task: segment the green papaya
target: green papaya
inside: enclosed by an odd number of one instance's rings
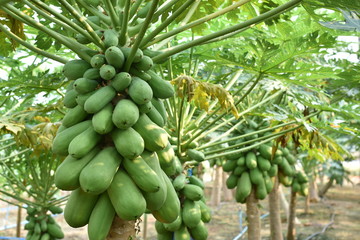
[[[89,92],[84,94],[77,94],[77,95],[75,100],[77,104],[83,108],[84,108],[84,105],[87,99],[95,93],[97,91],[91,91],[93,92]]]
[[[114,78],[116,74],[116,68],[111,65],[105,65],[107,64],[100,66],[100,74],[101,78],[103,78],[105,80],[110,80]]]
[[[114,147],[108,147],[101,150],[81,171],[79,179],[80,185],[83,190],[88,193],[95,194],[99,194],[105,191],[110,185],[113,178],[119,167],[121,162],[122,162],[122,158]]]
[[[120,128],[121,129],[126,129],[132,126],[136,123],[139,118],[139,109],[137,105],[132,101],[128,99],[121,99],[116,105],[112,115],[112,120],[116,127]]]
[[[159,191],[155,192],[143,192],[143,195],[146,201],[146,207],[151,211],[160,209],[164,203],[166,199],[167,193],[167,187],[166,182],[165,182],[163,177],[159,177],[160,183],[160,187]],[[163,176],[163,171],[161,168],[156,152],[152,152],[144,151],[141,155],[141,156],[148,165],[156,172],[157,176]]]
[[[181,224],[180,225],[178,229],[174,231],[174,238],[172,239],[177,240],[190,240],[192,239],[189,232],[187,227],[185,225]]]
[[[274,164],[275,165],[272,165],[268,172],[269,176],[272,177],[276,176],[278,173],[278,165]]]
[[[143,57],[143,53],[141,49],[137,49],[137,50],[134,56],[133,63],[135,63],[140,62]],[[124,55],[126,59],[127,59],[132,49],[133,48],[126,47],[122,47],[120,48]]]
[[[116,74],[112,80],[111,81],[111,85],[116,91],[121,92],[128,88],[131,83],[131,81],[132,79],[130,74],[126,72],[121,72],[117,74]]]
[[[75,60],[71,60],[66,63],[65,64],[63,68],[63,73],[65,77],[69,80],[75,80],[81,77],[82,77],[86,70],[87,70],[92,67],[91,66],[87,61],[77,59]]]
[[[238,166],[244,166],[246,164],[246,160],[244,156],[240,156],[242,157],[238,158],[237,162],[236,162]]]
[[[237,185],[238,180],[239,176],[232,173],[231,173],[227,179],[226,181],[226,185],[228,189],[234,189]]]
[[[257,199],[262,200],[266,198],[268,192],[267,191],[267,190],[264,179],[262,176],[261,179],[257,185],[256,186],[255,195]]]
[[[61,228],[58,224],[54,223],[50,223],[49,225],[48,223],[47,231],[51,236],[52,237],[58,239],[62,239],[64,238],[64,234]]]
[[[159,157],[160,165],[163,167],[168,167],[172,165],[175,157],[175,153],[173,148],[171,144],[169,142],[166,147],[164,149],[157,151],[158,159]]]
[[[198,205],[199,203],[201,214],[201,222],[202,220],[205,224],[206,223],[210,222],[211,218],[211,211],[210,207],[207,206],[206,203],[200,200],[201,201],[197,201]]]
[[[204,240],[208,239],[208,231],[205,225],[201,220],[198,225],[192,228],[189,228],[189,231],[191,235],[194,240]]]
[[[233,174],[234,174],[238,176],[240,176],[243,172],[248,170],[246,166],[238,166],[233,170]]]
[[[151,70],[149,70],[148,73],[151,77],[151,80],[149,81],[148,82],[152,89],[154,97],[164,99],[169,98],[173,96],[175,92],[173,87],[171,83],[170,82],[165,80],[160,77],[154,72]]]
[[[181,191],[184,196],[188,199],[192,200],[193,201],[197,201],[201,199],[203,197],[204,193],[202,188],[196,185],[192,184],[185,184],[184,188]]]
[[[99,68],[91,68],[87,70],[86,70],[83,76],[83,78],[89,79],[91,80],[95,80],[99,81],[100,77],[101,77],[100,75]]]
[[[113,180],[110,186],[107,191],[113,206],[117,214],[121,219],[128,220],[134,220],[138,218],[145,212],[146,208],[146,202],[141,192],[137,186],[133,181],[129,175],[123,170],[119,169],[115,175]]]
[[[150,120],[147,116],[146,114],[141,114],[138,120],[133,126],[134,129],[140,134],[143,139],[145,144],[145,148],[150,151],[159,151],[165,148],[168,144],[168,135],[166,131],[162,128],[161,128]]]
[[[70,89],[70,90],[66,92],[64,97],[63,102],[64,106],[68,108],[72,108],[76,106],[77,105],[76,98],[78,95],[77,91],[74,89]]]
[[[237,202],[243,203],[245,202],[247,197],[250,195],[252,188],[252,186],[249,173],[247,172],[243,172],[238,180],[235,194],[235,198]]]
[[[83,121],[76,124],[62,131],[58,134],[56,136],[53,141],[52,150],[55,154],[66,155],[68,154],[68,148],[70,144],[73,139],[91,126],[91,120],[86,120],[88,121]]]
[[[237,161],[235,160],[228,160],[222,165],[223,171],[228,172],[230,172],[234,170],[237,166]]]
[[[163,102],[161,99],[158,99],[153,97],[151,100],[152,105],[153,105],[160,114],[162,116],[162,120],[163,118],[165,125],[167,121],[167,112]]]
[[[246,160],[246,165],[249,169],[253,169],[257,167],[257,160],[256,156],[254,152],[251,151],[246,153],[245,162]]]
[[[140,113],[144,113],[145,114],[150,112],[153,107],[153,106],[151,102],[147,102],[147,103],[139,105],[138,104],[139,110]]]
[[[78,105],[73,108],[69,109],[67,113],[65,115],[62,120],[62,125],[67,128],[68,128],[74,125],[83,121],[88,115],[88,113],[84,110],[82,106],[81,106]]]
[[[191,175],[188,179],[191,184],[199,186],[201,189],[205,189],[205,186],[203,181],[194,175]]]
[[[266,159],[269,160],[273,159],[272,158],[272,146],[265,144],[261,144],[263,145],[260,145],[258,150],[259,150],[261,156]]]
[[[152,107],[154,108],[151,108],[149,112],[146,113],[149,118],[156,124],[161,127],[164,127],[165,123],[165,121],[162,117],[160,113],[158,112],[156,108]]]
[[[261,183],[263,181],[263,177],[262,173],[259,168],[253,168],[255,169],[250,169],[249,173],[250,175],[251,182],[256,185]]]
[[[155,225],[154,223],[155,227],[156,233],[161,234],[165,234],[170,232],[166,230],[164,226],[164,223],[161,222],[157,220],[155,220]]]
[[[120,129],[113,130],[112,134],[112,138],[114,143],[117,150],[124,158],[133,159],[140,155],[144,150],[144,141],[141,135],[131,127],[128,128],[124,130]]]
[[[105,56],[107,63],[118,69],[122,68],[123,65],[125,61],[125,57],[121,49],[116,46],[112,46],[108,48],[107,49],[105,52]]]
[[[143,56],[141,60],[139,62],[135,63],[135,67],[139,70],[142,71],[146,71],[150,70],[153,66],[153,62],[151,58],[147,56]]]
[[[139,188],[144,191],[147,192],[156,192],[160,190],[161,185],[159,177],[155,171],[151,168],[141,156],[139,156],[132,160],[128,159],[124,159],[123,164],[123,165],[125,169],[128,174]]]
[[[92,211],[98,199],[98,195],[88,194],[79,188],[73,191],[72,191],[64,209],[64,216],[65,220],[71,227],[76,228],[85,226],[88,222]],[[50,230],[50,224],[48,224],[48,230],[51,235]]]
[[[49,207],[49,211],[53,214],[59,214],[63,213],[63,209],[61,207],[54,205],[53,205]]]
[[[136,15],[138,16],[136,17],[142,18],[146,18],[147,15],[151,7],[152,2],[147,2],[144,7],[143,7],[138,11]]]
[[[271,167],[271,164],[269,160],[264,158],[260,155],[261,156],[257,156],[257,164],[260,170],[263,171],[269,171]]]
[[[114,127],[113,121],[112,120],[113,110],[114,108],[112,104],[110,103],[108,103],[105,107],[93,115],[92,120],[92,124],[94,131],[98,133],[99,134],[106,134],[111,132]]]
[[[133,67],[131,67],[129,71],[129,73],[135,77],[137,77],[147,82],[149,82],[151,79],[151,77],[147,72],[141,71]]]
[[[177,218],[180,214],[180,202],[177,194],[170,180],[167,175],[163,172],[163,178],[166,183],[167,190],[167,194],[166,199],[164,203],[160,209],[151,211],[151,212],[155,218],[159,221],[163,223],[170,223],[176,220]]]
[[[68,151],[71,156],[76,158],[80,158],[84,156],[89,152],[99,143],[102,138],[94,129],[91,124],[91,126],[87,129],[78,135],[70,142],[69,146]]]
[[[192,159],[198,162],[201,162],[205,160],[205,156],[203,152],[201,151],[200,151],[193,149],[188,149],[187,151],[187,155]]]
[[[107,48],[114,46],[117,46],[119,42],[118,36],[115,30],[111,29],[106,29],[103,34],[103,41],[106,49]]]
[[[113,98],[115,97],[116,93],[115,89],[110,86],[106,86],[96,90],[85,102],[84,107],[85,111],[89,113],[95,113],[99,111],[109,103],[110,103]]]
[[[74,83],[74,88],[79,94],[83,94],[94,91],[98,85],[98,81],[84,78],[78,78]]]
[[[149,84],[145,81],[137,77],[133,77],[130,85],[128,89],[128,93],[130,97],[135,103],[140,104],[144,104],[150,101],[151,101],[152,97],[153,97],[153,93],[152,89]]]
[[[179,230],[182,224],[182,219],[180,214],[177,219],[174,221],[170,223],[165,223],[163,224],[165,229],[168,231],[169,231],[173,232],[178,230],[178,228]]]
[[[181,174],[177,176],[176,177],[173,181],[172,183],[175,190],[178,191],[179,191],[183,189],[186,183],[186,176],[185,174]]]
[[[199,203],[197,201],[193,201],[188,199],[185,199],[183,203],[182,214],[182,218],[183,222],[186,226],[190,228],[195,227],[200,223],[201,219],[201,211]]]
[[[89,220],[87,229],[89,240],[104,240],[108,234],[110,230],[113,220],[115,216],[115,210],[113,206],[107,193],[108,192],[103,192],[105,193],[102,193],[97,201],[95,206],[91,213]]]
[[[106,65],[106,60],[104,54],[97,54],[93,56],[92,55],[90,62],[91,66],[96,69],[100,69],[105,63]]]

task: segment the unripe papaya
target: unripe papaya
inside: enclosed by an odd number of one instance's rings
[[[128,89],[128,93],[131,98],[135,103],[140,104],[144,104],[151,101],[152,97],[153,97],[153,93],[152,89],[148,83],[141,79],[136,77],[133,77],[130,85]]]
[[[148,72],[151,77],[151,79],[152,80],[148,81],[152,89],[154,97],[163,99],[172,97],[173,96],[175,92],[173,87],[171,83],[168,81],[166,81],[160,77],[154,72],[151,70],[148,71]]]
[[[73,108],[77,105],[76,98],[78,96],[78,92],[74,89],[70,89],[72,90],[67,91],[65,94],[63,101],[64,106],[68,108]]]
[[[201,210],[198,202],[186,199],[185,200],[183,204],[182,213],[182,215],[183,223],[188,227],[190,228],[195,227],[200,223],[201,219]]]
[[[91,79],[92,80],[97,80],[97,82],[100,78],[100,75],[99,68],[91,68],[87,70],[86,71],[83,76],[83,78]]]
[[[88,114],[81,106],[77,105],[77,106],[69,110],[65,115],[62,121],[62,125],[67,128],[72,126],[78,123],[83,121],[88,115]]]
[[[116,74],[116,69],[111,65],[102,65],[100,68],[100,76],[105,80],[111,80]]]
[[[74,88],[79,94],[83,94],[94,91],[98,85],[98,81],[94,80],[92,80],[84,78],[78,78],[74,83]]]
[[[105,107],[98,112],[93,115],[92,120],[92,125],[95,131],[100,134],[106,134],[112,131],[112,130],[114,126],[112,119],[113,109],[113,105],[110,103],[108,103]]]
[[[147,71],[151,69],[153,65],[153,62],[151,58],[147,56],[143,56],[141,60],[137,63],[135,63],[135,66],[138,70],[143,71]]]
[[[100,135],[93,129],[92,124],[90,127],[78,135],[70,142],[68,150],[70,155],[76,158],[80,158],[84,156],[92,150],[98,143],[101,139],[101,135]]]
[[[106,86],[97,90],[85,101],[84,108],[88,113],[95,113],[99,111],[109,103],[115,97],[116,93],[115,89],[110,86]]]
[[[89,92],[84,94],[78,94],[76,97],[76,103],[80,106],[84,108],[84,105],[86,101],[92,94],[96,92],[97,91],[91,91],[93,92]]]
[[[141,135],[136,131],[132,128],[130,127],[124,130],[120,129],[113,130],[112,134],[112,138],[114,143],[117,150],[124,158],[133,159],[140,155],[144,150],[144,141]]]
[[[96,69],[100,69],[105,63],[106,65],[106,60],[104,55],[102,54],[97,54],[93,56],[92,57],[90,61],[91,66]]]
[[[116,127],[120,128],[121,129],[126,129],[134,125],[137,121],[139,117],[139,109],[136,104],[132,101],[128,99],[121,99],[116,105],[112,115],[112,120]]]
[[[103,41],[106,48],[112,47],[113,46],[117,46],[119,42],[119,40],[117,34],[114,30],[110,29],[106,29],[104,32],[103,37]]]
[[[145,113],[146,115],[146,113],[150,112],[153,107],[153,106],[151,102],[149,102],[144,104],[138,105],[140,113]]]
[[[237,185],[238,180],[239,176],[232,173],[231,173],[227,179],[226,181],[226,185],[228,189],[234,189]]]
[[[196,226],[192,228],[189,228],[189,231],[192,237],[196,240],[206,240],[208,237],[208,231],[203,221],[199,221],[201,222]]]
[[[130,74],[126,72],[121,72],[117,74],[116,74],[112,80],[111,81],[111,85],[116,91],[121,92],[125,90],[130,84],[132,79]]]
[[[107,63],[118,69],[122,68],[123,65],[125,61],[125,57],[123,53],[120,48],[119,48],[115,46],[111,46],[113,47],[109,47],[105,52],[105,56]]]
[[[149,112],[146,113],[149,118],[155,123],[159,126],[162,127],[164,127],[165,123],[165,121],[162,117],[160,113],[158,112],[156,108],[151,108]]]
[[[87,70],[92,67],[91,66],[89,63],[83,60],[78,60],[71,60],[66,63],[65,64],[63,68],[63,73],[65,77],[69,80],[74,80],[79,78],[82,77],[86,70]]]
[[[257,167],[257,160],[256,156],[254,152],[251,151],[247,153],[245,158],[246,162],[246,166],[250,169],[253,169]]]
[[[196,185],[190,184],[186,184],[182,190],[181,191],[186,198],[193,201],[197,201],[201,199],[202,198],[204,193],[202,188]]]
[[[133,62],[135,63],[140,62],[140,61],[143,57],[143,53],[141,49],[137,49],[137,50],[134,57]],[[133,48],[124,47],[122,47],[120,48],[123,53],[126,59],[129,55],[132,49]]]
[[[79,177],[80,185],[83,190],[88,193],[95,194],[99,194],[105,191],[110,185],[112,180],[120,165],[122,158],[118,153],[114,147],[107,147],[100,151],[82,170]]]

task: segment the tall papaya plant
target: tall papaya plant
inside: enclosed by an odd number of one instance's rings
[[[232,10],[249,1],[239,1],[211,15],[177,27],[175,18],[190,18],[199,5],[199,1],[187,1],[183,3],[168,1],[160,5],[161,1],[154,0],[150,2],[136,1],[68,1],[64,0],[46,3],[36,0],[24,0],[13,5],[8,1],[1,1],[0,9],[10,17],[26,24],[40,31],[39,39],[45,35],[50,36],[57,45],[62,45],[74,52],[80,59],[68,60],[47,51],[42,50],[21,39],[1,23],[0,28],[8,37],[37,53],[65,64],[63,72],[69,84],[64,100],[64,105],[69,109],[54,141],[53,151],[61,155],[68,155],[63,165],[58,168],[55,181],[61,189],[73,190],[65,210],[65,217],[69,224],[75,227],[83,226],[89,223],[89,235],[100,239],[105,237],[109,231],[115,213],[124,220],[135,220],[148,208],[160,222],[170,223],[177,219],[180,211],[180,204],[164,170],[157,165],[151,168],[150,163],[158,161],[156,155],[168,146],[167,134],[161,126],[148,116],[152,107],[157,108],[152,102],[171,97],[173,91],[170,84],[153,71],[153,63],[160,63],[175,54],[200,44],[222,39],[226,36],[238,33],[253,25],[275,16],[296,6],[301,2],[294,0],[244,22],[185,43],[181,43],[162,52],[152,51],[151,47],[160,41],[168,39],[186,30]],[[21,12],[25,8],[37,13],[39,17],[46,20],[41,22]],[[189,139],[188,143],[200,136],[206,130],[202,129]],[[155,174],[147,176],[145,180],[140,166]],[[97,170],[97,163],[104,164],[104,171]],[[131,190],[120,187],[125,181]],[[157,205],[153,203],[155,197],[162,199]],[[77,172],[70,177],[69,168]],[[135,202],[128,201],[127,197],[139,200]],[[131,196],[123,196],[124,191],[131,193]],[[168,18],[158,18],[171,12]],[[202,239],[206,235],[199,235],[195,239]],[[164,32],[169,26],[174,28],[170,31]],[[109,159],[106,163],[102,162],[103,157]],[[192,228],[204,228],[198,224]],[[95,176],[101,180],[94,183]],[[98,226],[100,217],[103,224]],[[92,226],[97,226],[95,233]],[[212,158],[218,157],[215,153]]]

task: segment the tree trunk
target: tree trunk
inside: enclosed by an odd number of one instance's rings
[[[135,222],[136,221],[127,221],[123,220],[116,216],[112,224],[111,228],[107,237],[106,240],[132,240],[136,239]]]
[[[274,186],[272,190],[269,194],[269,203],[270,223],[270,234],[271,240],[283,240],[282,228],[281,219],[280,206],[279,191],[278,193],[279,186],[278,177],[275,177],[275,179]]]
[[[288,225],[287,236],[287,240],[295,240],[296,238],[296,230],[295,226],[296,212],[296,195],[297,193],[293,191],[291,191],[291,196],[290,200],[289,213]]]
[[[310,210],[310,195],[308,195],[310,194],[306,195],[305,200],[305,214],[309,214]]]
[[[258,199],[256,199],[255,194],[255,190],[253,187],[251,194],[247,197],[246,204],[246,211],[248,223],[248,240],[260,240],[261,238],[261,229],[260,216],[260,212],[258,208]]]
[[[222,181],[221,170],[222,169],[220,166],[216,166],[214,179],[212,188],[211,197],[211,205],[214,206],[219,206],[221,201],[221,192],[222,184],[221,179]]]
[[[316,176],[313,174],[309,179],[309,201],[312,202],[319,202],[319,198],[320,199],[318,194],[318,190],[316,182]]]
[[[22,228],[21,224],[22,212],[22,207],[18,207],[17,216],[16,231],[16,237],[19,238],[20,238],[21,232],[21,226]]]
[[[229,201],[233,200],[233,194],[232,190],[228,189],[225,183],[228,177],[228,174],[222,170],[221,169],[222,173],[222,184],[223,182],[222,187],[223,197],[223,201]]]
[[[280,198],[281,202],[280,200],[283,209],[285,213],[287,218],[287,222],[289,222],[290,215],[289,210],[289,204],[282,189],[282,187],[283,186],[279,185],[279,190],[278,190]],[[300,224],[300,222],[298,218],[296,216],[295,218],[295,224]]]
[[[333,178],[330,178],[328,182],[320,189],[319,194],[318,194],[320,198],[323,198],[329,189],[332,187],[334,180]]]

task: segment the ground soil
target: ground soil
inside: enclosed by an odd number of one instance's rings
[[[310,214],[304,214],[304,210],[305,202],[303,197],[299,197],[296,212],[301,224],[296,226],[298,240],[304,240],[314,233],[321,232],[325,226],[329,225],[324,234],[317,235],[311,239],[322,240],[355,240],[360,239],[360,185],[353,186],[348,185],[343,187],[337,186],[331,188],[324,199],[317,203],[311,203]],[[245,205],[234,202],[222,202],[218,207],[212,207],[213,215],[212,221],[208,224],[209,234],[208,240],[233,240],[241,231],[240,221],[242,220],[245,227],[246,220],[244,215]],[[75,229],[68,227],[60,214],[56,218],[64,230],[67,240],[87,240],[86,227]],[[139,234],[139,239],[143,239],[145,234],[147,240],[157,240],[153,224],[155,219],[149,215],[147,218],[138,223],[142,230]],[[16,209],[9,211],[0,211],[0,228],[6,225],[10,225],[16,223]],[[262,222],[262,239],[269,239],[269,224],[268,217],[265,217]],[[0,236],[15,237],[15,227],[4,231],[0,231]],[[266,215],[268,207],[267,199],[260,202],[261,213]],[[286,234],[286,218],[283,213],[283,233]],[[7,203],[1,203],[0,208],[8,207]],[[22,236],[25,236],[26,232],[22,230]],[[241,239],[247,239],[246,233]],[[146,224],[146,232],[144,227]],[[240,218],[242,214],[244,217]]]

